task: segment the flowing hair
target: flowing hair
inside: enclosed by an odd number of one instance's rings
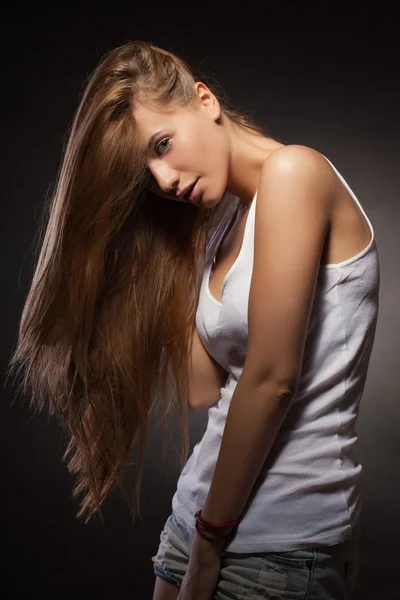
[[[192,336],[201,280],[205,263],[221,232],[238,208],[240,200],[227,191],[215,207],[210,209],[162,198],[153,193],[146,157],[138,142],[138,127],[134,117],[135,102],[150,101],[156,107],[192,105],[197,77],[184,60],[169,51],[137,39],[108,52],[90,76],[68,133],[61,166],[44,212],[46,225],[42,223],[34,250],[36,265],[19,324],[18,339],[8,365],[9,373],[21,374],[18,390],[30,396],[30,408],[40,412],[46,405],[49,415],[56,415],[69,440],[63,458],[69,471],[77,477],[72,497],[82,495],[77,516],[89,521],[94,515],[104,522],[101,505],[117,483],[131,510],[131,517],[135,521],[135,498],[139,517],[141,483],[149,416],[161,405],[164,438],[163,458],[166,450],[166,424],[172,408],[178,408],[182,439],[181,470],[188,457],[188,378]],[[223,93],[210,80],[209,87],[217,98],[226,117],[240,126],[265,135],[262,129],[246,114],[231,108]],[[129,453],[138,446],[139,453],[134,496],[128,481]]]

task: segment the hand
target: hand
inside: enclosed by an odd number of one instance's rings
[[[219,577],[221,565],[220,546],[206,540],[199,534],[196,531],[194,536],[188,565],[180,590],[177,600],[212,600],[217,584]]]

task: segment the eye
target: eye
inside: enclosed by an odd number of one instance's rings
[[[158,149],[163,143],[164,142],[168,140],[170,140],[170,138],[165,138],[159,142],[156,147],[156,151],[157,155],[159,155],[158,150]],[[167,150],[169,149],[170,145],[168,145]],[[161,153],[164,154],[164,153],[165,152]],[[165,150],[165,147],[164,148]]]

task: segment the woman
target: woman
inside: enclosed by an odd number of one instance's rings
[[[178,407],[182,433],[181,476],[153,563],[156,579],[153,600],[199,600],[264,597],[325,599],[349,597],[354,587],[358,553],[358,528],[361,505],[359,482],[361,466],[354,457],[355,425],[374,339],[378,308],[379,264],[372,225],[349,186],[328,159],[309,147],[284,144],[268,136],[248,116],[232,109],[215,87],[198,80],[188,65],[174,54],[143,41],[135,41],[109,52],[90,78],[71,129],[31,287],[21,319],[18,344],[10,363],[11,370],[24,369],[23,391],[31,387],[32,404],[42,410],[46,394],[50,413],[56,414],[71,437],[64,458],[69,456],[68,469],[79,476],[74,495],[84,493],[78,516],[102,518],[101,506],[116,483],[124,493],[129,453],[139,441],[138,478],[134,497],[140,515],[140,487],[149,414],[161,403],[164,432],[172,408]],[[188,460],[187,408],[209,408],[207,430]]]

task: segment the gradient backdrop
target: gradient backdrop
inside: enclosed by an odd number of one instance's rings
[[[143,3],[143,7],[124,12],[121,5],[108,14],[81,14],[74,5],[69,11],[27,13],[22,7],[3,18],[1,83],[2,203],[1,235],[2,291],[2,331],[1,364],[3,374],[15,343],[19,318],[32,274],[32,245],[41,217],[47,191],[56,176],[66,132],[75,111],[86,78],[106,51],[131,39],[143,39],[177,52],[195,67],[211,72],[225,89],[233,105],[249,112],[281,142],[311,146],[327,156],[347,180],[372,221],[380,254],[381,272],[380,317],[358,424],[358,458],[363,465],[364,509],[362,520],[360,571],[355,600],[399,598],[400,584],[398,575],[400,530],[399,507],[399,408],[398,399],[399,351],[399,116],[399,22],[382,4],[374,9],[330,3],[262,2],[259,8],[241,3],[235,8],[221,4],[180,9],[173,3]],[[161,529],[170,512],[178,475],[179,437],[172,431],[173,444],[164,464],[161,460],[161,429],[152,426],[143,485],[143,520],[131,525],[127,509],[117,492],[105,505],[106,527],[76,520],[77,505],[71,499],[73,480],[60,460],[66,443],[58,424],[43,414],[34,416],[8,379],[2,387],[1,451],[2,477],[1,534],[4,560],[0,587],[10,599],[29,597],[33,592],[42,598],[75,599],[151,600],[154,584],[151,557],[157,551]],[[208,410],[190,413],[191,450],[204,433]]]

